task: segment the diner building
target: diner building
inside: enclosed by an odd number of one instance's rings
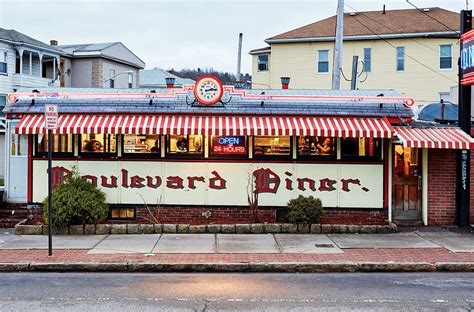
[[[41,203],[47,195],[47,140],[53,140],[53,186],[58,185],[75,166],[84,178],[101,188],[107,195],[110,221],[138,223],[151,222],[150,214],[158,215],[162,223],[194,224],[283,222],[288,201],[300,195],[319,197],[326,210],[320,222],[338,224],[384,224],[388,222],[431,225],[454,224],[456,213],[456,150],[473,148],[473,139],[458,128],[413,121],[412,100],[393,90],[245,90],[230,86],[223,86],[213,77],[204,77],[193,84],[181,88],[112,90],[68,89],[21,90],[8,96],[9,103],[5,109],[9,138],[8,149],[6,197],[8,201],[32,206]],[[57,104],[59,113],[58,127],[50,139],[47,135],[44,117],[45,104]],[[257,221],[250,207],[256,202],[258,206]]]

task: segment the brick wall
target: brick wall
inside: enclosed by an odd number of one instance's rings
[[[321,218],[321,224],[343,224],[350,225],[348,224],[357,225],[385,225],[388,218],[388,210],[386,209],[381,210],[351,209],[333,209],[325,211]]]
[[[428,225],[446,225],[455,223],[456,203],[456,154],[455,150],[434,149],[430,149],[428,153]]]

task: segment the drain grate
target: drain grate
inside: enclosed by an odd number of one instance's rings
[[[332,244],[327,243],[327,244],[322,243],[320,244],[316,244],[314,245],[318,248],[334,248],[334,245]]]

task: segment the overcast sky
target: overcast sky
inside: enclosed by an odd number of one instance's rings
[[[265,46],[264,39],[336,14],[337,0],[101,0],[0,0],[0,27],[16,30],[46,43],[55,38],[61,44],[96,43],[120,41],[145,62],[148,69],[155,67],[180,69],[182,68],[211,67],[218,70],[236,72],[238,36],[239,32],[244,33],[242,64],[242,73],[251,72],[251,58],[247,51]],[[381,10],[384,3],[388,9],[414,8],[404,0],[345,0],[346,11]],[[458,12],[466,7],[466,0],[411,0],[417,7],[430,7],[437,6]]]

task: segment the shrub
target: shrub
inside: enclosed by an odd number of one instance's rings
[[[52,214],[52,225],[57,226],[95,224],[105,219],[108,214],[108,208],[106,202],[106,197],[105,193],[93,185],[88,181],[82,179],[76,168],[73,168],[66,178],[63,183],[56,187],[52,192],[52,203],[53,207]],[[44,210],[43,217],[46,223],[48,222],[48,198],[46,197],[43,201]]]
[[[306,197],[299,194],[298,198],[290,200],[288,203],[288,212],[286,217],[289,223],[302,223],[313,224],[319,222],[321,215],[324,211],[321,200],[312,196]]]

